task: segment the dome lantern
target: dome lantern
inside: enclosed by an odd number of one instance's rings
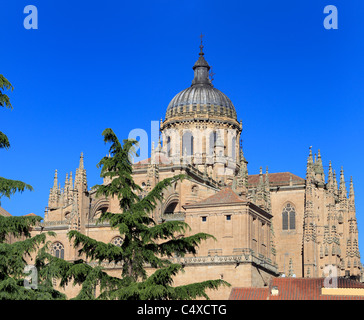
[[[193,67],[194,73],[194,78],[192,82],[192,86],[197,85],[212,85],[212,84],[209,78],[209,73],[210,67],[204,57],[202,41],[202,34],[201,37],[201,43],[200,48],[199,59],[198,59]]]

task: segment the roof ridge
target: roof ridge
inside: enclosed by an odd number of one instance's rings
[[[268,175],[275,174],[288,173],[296,176],[299,176],[289,171],[281,171],[279,172],[269,172]],[[259,173],[255,174],[249,174],[249,176],[255,175],[259,175]]]

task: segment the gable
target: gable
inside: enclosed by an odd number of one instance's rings
[[[217,204],[215,205],[230,203],[241,203],[245,202],[229,187],[226,187],[215,194],[199,202],[192,204],[195,205],[202,205],[200,206],[208,205],[212,205]],[[189,205],[184,206],[187,208]]]

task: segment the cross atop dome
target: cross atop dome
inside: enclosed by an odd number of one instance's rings
[[[204,47],[202,43],[203,43],[203,38],[204,36],[201,32],[200,39],[201,39],[200,46],[199,59],[198,59],[193,67],[193,71],[194,70],[199,67],[207,68],[207,72],[210,68],[210,67],[206,60],[205,60],[204,56],[203,47]]]
[[[200,37],[201,41],[200,47],[200,51],[199,55],[204,55],[203,50],[203,46],[202,42],[203,44],[203,39],[204,35],[201,33]]]

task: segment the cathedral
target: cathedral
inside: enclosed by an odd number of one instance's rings
[[[153,213],[153,219],[159,223],[170,220],[184,220],[191,228],[186,235],[204,232],[212,235],[216,238],[201,242],[196,255],[176,256],[172,261],[183,265],[184,272],[176,276],[174,284],[178,285],[213,279],[223,279],[232,284],[230,288],[225,287],[208,293],[211,299],[227,299],[232,287],[266,287],[271,279],[279,277],[315,278],[325,277],[328,265],[340,276],[348,276],[359,279],[361,269],[353,183],[351,178],[349,193],[346,188],[343,168],[337,177],[330,164],[326,177],[320,152],[313,154],[311,148],[308,155],[306,174],[304,178],[289,172],[270,173],[267,168],[254,175],[248,174],[248,162],[244,155],[241,143],[242,122],[238,121],[236,110],[231,100],[223,93],[213,86],[210,76],[210,67],[205,58],[201,42],[199,57],[192,68],[194,73],[191,85],[177,94],[170,102],[166,110],[165,119],[160,121],[160,139],[152,149],[150,158],[134,163],[134,179],[143,189],[141,197],[150,191],[159,181],[177,174],[184,174],[189,178],[177,182],[165,190],[162,201]],[[123,241],[117,230],[111,229],[107,222],[96,224],[100,212],[120,212],[117,199],[100,197],[88,186],[83,154],[81,154],[79,165],[74,175],[68,173],[62,188],[56,171],[41,229],[55,231],[57,235],[52,245],[52,254],[71,261],[79,258],[77,252],[67,238],[68,230],[77,230],[97,240],[118,245]],[[111,275],[120,276],[120,265],[104,263],[105,268]],[[65,290],[69,297],[76,296],[77,287],[70,287]],[[40,232],[40,227],[35,229],[34,233]],[[105,179],[104,184],[111,183]]]

